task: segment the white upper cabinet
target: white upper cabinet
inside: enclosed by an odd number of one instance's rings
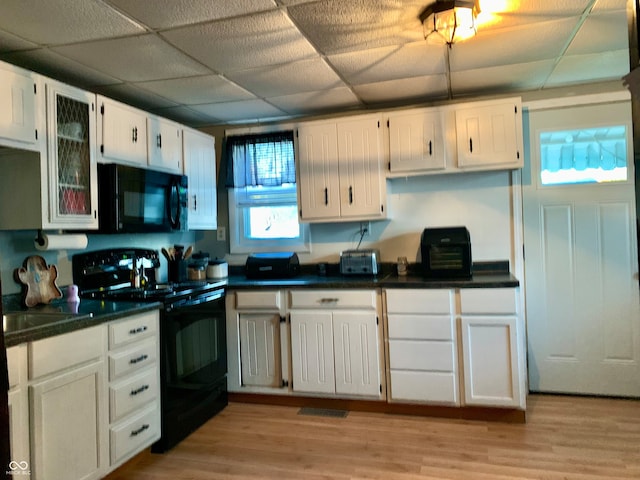
[[[192,129],[183,128],[184,173],[188,176],[188,220],[189,230],[213,230],[217,228],[217,203],[215,139],[211,136]]]
[[[300,219],[305,222],[347,221],[386,218],[386,185],[382,167],[383,157],[381,145],[380,120],[378,115],[365,115],[333,121],[310,122],[301,124],[298,130],[299,190]]]
[[[8,64],[0,62],[0,112],[0,145],[33,150],[38,149],[36,134],[36,101],[35,74]]]
[[[98,228],[96,143],[95,132],[95,95],[50,79],[42,78],[43,92],[37,103],[42,117],[46,119],[46,131],[42,135],[43,140],[39,151],[9,149],[0,158],[0,165],[4,174],[0,178],[0,223],[3,229],[17,230],[26,229],[46,229],[89,230]]]
[[[521,168],[523,164],[522,123],[521,102],[520,97],[500,100],[476,102],[461,106],[456,108],[455,114],[458,168],[467,170],[478,169],[496,169]]]
[[[95,126],[95,95],[91,93],[48,79],[45,84],[46,93],[47,131],[47,151],[49,171],[49,204],[50,217],[49,222],[42,222],[48,227],[94,229],[98,227],[98,214],[97,172]]]
[[[389,167],[390,175],[431,172],[444,170],[446,166],[445,155],[445,146],[442,114],[440,110],[433,108],[427,108],[390,113],[387,122],[389,133]]]
[[[99,108],[98,117],[98,141],[100,148],[99,161],[107,163],[113,162],[122,163],[145,168],[147,164],[147,113],[127,105],[102,96],[98,95],[97,100]]]
[[[181,174],[183,170],[182,155],[182,126],[176,123],[150,114],[147,119],[148,145],[148,167],[155,169],[164,170],[173,173],[177,173]]]
[[[298,130],[299,178],[299,195],[300,218],[305,221],[314,221],[337,218],[340,216],[338,159],[336,122],[311,122],[301,124]]]

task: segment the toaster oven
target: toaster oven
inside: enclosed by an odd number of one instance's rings
[[[470,235],[467,227],[441,227],[439,228],[425,228],[422,234],[421,239],[422,273],[426,278],[472,278],[472,261]]]

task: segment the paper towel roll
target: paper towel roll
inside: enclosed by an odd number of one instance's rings
[[[34,240],[35,248],[42,251],[49,250],[61,250],[72,249],[77,250],[86,249],[88,242],[87,234],[46,234],[44,233]]]

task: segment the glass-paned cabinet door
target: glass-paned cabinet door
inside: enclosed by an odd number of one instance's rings
[[[51,223],[69,228],[76,226],[86,228],[97,227],[97,170],[95,156],[95,97],[87,92],[62,85],[47,85],[48,103],[49,108],[48,119],[50,181]]]

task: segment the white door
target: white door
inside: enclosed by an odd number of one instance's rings
[[[242,384],[246,386],[259,386],[280,387],[282,383],[280,355],[281,351],[280,342],[280,315],[271,313],[264,313],[252,314],[240,313],[239,318]]]
[[[407,172],[429,170],[445,170],[445,164],[444,143],[441,113],[436,109],[419,109],[390,115],[388,120],[389,136],[390,168],[391,172]]]
[[[338,122],[337,126],[340,187],[340,216],[345,217],[375,216],[382,215],[382,185],[380,133],[380,123],[378,115],[357,118]]]
[[[378,334],[375,312],[336,312],[333,315],[334,353],[335,357],[335,377],[336,393],[346,394],[379,396],[381,393],[380,370],[378,352]]]
[[[291,328],[291,338],[293,385],[293,391],[328,393],[335,393],[334,360],[333,345],[332,316],[331,312],[321,312],[307,311],[303,312],[291,312],[290,316]]]
[[[333,218],[338,218],[340,214],[340,197],[338,165],[337,135],[335,122],[327,122],[317,123],[301,124],[298,130],[299,178],[299,197],[300,215],[303,220]]]
[[[630,103],[565,108],[530,112],[530,170],[525,167],[523,177],[527,325],[529,346],[528,357],[530,391],[631,396],[640,396],[640,326],[636,224]],[[601,174],[610,175],[622,174],[627,163],[626,181],[595,183],[542,185],[541,167],[554,182],[562,174],[586,172],[599,166]]]

